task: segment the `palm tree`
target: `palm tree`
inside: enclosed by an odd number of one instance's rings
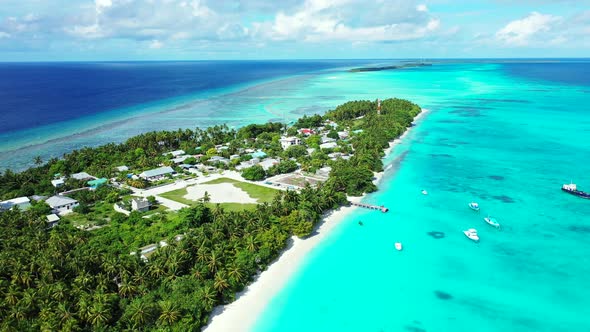
[[[209,255],[209,260],[207,265],[210,271],[210,272],[215,273],[217,270],[221,265],[221,257],[216,252],[212,252],[210,256]]]
[[[234,263],[229,268],[228,272],[228,276],[232,282],[237,283],[241,283],[243,280],[244,276],[242,272],[242,270],[238,264]]]
[[[247,237],[246,235],[245,241],[246,249],[251,252],[255,252],[258,246],[258,240],[252,235],[248,235]]]
[[[101,302],[97,302],[89,308],[89,313],[88,320],[91,325],[95,328],[101,327],[105,325],[109,321],[111,317],[110,312],[107,307],[105,307]]]
[[[19,294],[20,296],[19,288],[15,285],[13,284],[9,286],[9,287],[5,294],[5,298],[4,301],[11,306],[15,306],[17,303],[19,299]]]
[[[229,289],[230,285],[226,274],[225,271],[220,271],[215,274],[213,287],[214,287],[216,291],[220,294],[223,294],[225,290]]]
[[[133,296],[137,291],[137,287],[133,284],[127,281],[123,281],[120,286],[118,291],[120,296],[125,298]]]
[[[42,157],[38,155],[33,158],[33,160],[35,165],[40,166],[43,162],[42,158],[40,158]]]
[[[145,326],[151,320],[152,316],[152,308],[148,304],[148,303],[143,301],[143,300],[138,298],[131,303],[128,308],[130,311],[130,320],[134,327]]]
[[[64,324],[68,321],[72,319],[74,319],[74,314],[70,309],[65,303],[59,303],[57,307],[57,312],[59,320],[60,318],[60,322],[62,325]]]
[[[205,190],[204,195],[202,199],[203,202],[206,203],[210,202],[211,198],[209,193],[206,191]]]
[[[158,318],[159,323],[167,325],[171,325],[178,321],[181,317],[181,313],[179,309],[175,303],[168,301],[162,301],[159,303],[160,309],[160,314]]]
[[[205,287],[201,288],[201,294],[206,310],[211,311],[215,303],[217,295],[216,291],[211,287],[212,286],[207,285]]]

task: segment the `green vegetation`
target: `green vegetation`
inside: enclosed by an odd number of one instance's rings
[[[317,151],[309,155],[300,148],[283,151],[279,142],[283,124],[274,123],[247,126],[237,131],[221,126],[192,130],[147,133],[131,138],[124,143],[78,150],[42,165],[42,160],[33,160],[39,166],[20,173],[7,170],[0,177],[0,199],[39,194],[52,195],[55,191],[50,182],[57,172],[66,175],[82,171],[101,177],[126,177],[113,171],[115,166],[127,165],[134,169],[145,169],[169,163],[168,157],[161,154],[176,149],[214,153],[227,158],[245,148],[262,150],[271,157],[284,160],[272,172],[282,172],[293,168],[292,154],[304,171],[312,172],[326,165],[333,167],[328,180],[314,188],[307,186],[299,191],[280,191],[228,179],[218,179],[210,183],[230,182],[264,203],[251,206],[214,204],[206,202],[190,202],[191,206],[176,213],[160,212],[149,217],[133,211],[129,216],[109,211],[108,206],[129,194],[106,186],[94,191],[80,191],[73,195],[84,206],[79,213],[63,219],[57,227],[48,230],[45,218],[49,206],[37,202],[27,211],[3,211],[0,217],[0,331],[91,331],[143,330],[148,331],[195,331],[205,325],[215,305],[231,302],[249,282],[284,250],[291,235],[305,237],[310,235],[324,213],[347,203],[346,193],[356,195],[376,190],[372,174],[383,169],[381,158],[389,142],[403,133],[420,110],[417,105],[398,99],[383,100],[381,115],[376,113],[376,101],[358,101],[346,103],[323,116],[317,115],[301,118],[296,127],[318,127],[329,119],[337,122],[338,128],[363,129],[346,140],[338,140],[338,146],[333,151],[353,153],[348,160],[327,158],[328,151]],[[73,224],[106,220],[109,226],[90,232],[77,229]],[[141,257],[140,248],[166,240],[167,245]],[[312,135],[307,140],[308,147],[319,147],[320,135]],[[178,201],[186,194],[186,190],[161,195]],[[68,180],[65,189],[79,188],[80,184]],[[258,177],[261,170],[251,166],[253,177]],[[220,153],[219,144],[228,147]],[[175,235],[184,235],[177,242]]]
[[[252,181],[258,181],[262,180],[266,177],[266,173],[261,165],[255,165],[254,166],[244,169],[241,174],[244,179]]]
[[[299,193],[278,191],[272,203],[258,204],[255,209],[238,212],[225,211],[220,205],[212,209],[202,204],[181,211],[177,214],[143,218],[135,212],[128,217],[120,214],[110,222],[110,226],[91,232],[81,231],[64,222],[48,232],[44,216],[29,212],[7,211],[0,214],[0,263],[4,267],[0,271],[0,291],[3,295],[0,305],[0,330],[158,330],[190,331],[197,330],[207,323],[210,312],[216,305],[231,302],[237,292],[243,289],[253,277],[275,259],[285,247],[289,236],[296,234],[303,237],[309,235],[323,212],[345,203],[345,197],[327,185],[318,189],[306,188]],[[129,252],[150,243],[157,243],[165,238],[169,245],[155,251],[146,262]],[[177,234],[184,234],[184,238],[178,242],[172,238]]]
[[[187,189],[185,188],[182,188],[160,194],[159,196],[190,206],[195,205],[199,202],[192,200],[191,200],[184,197],[188,194]]]

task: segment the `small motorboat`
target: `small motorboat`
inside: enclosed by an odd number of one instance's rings
[[[480,210],[479,205],[477,202],[470,202],[468,205],[471,209],[475,211],[479,211]]]
[[[429,193],[425,190],[423,190],[420,192],[424,195],[427,195]]]
[[[500,228],[500,225],[496,219],[489,216],[488,216],[484,218],[483,218],[486,223],[496,228]]]
[[[470,228],[470,229],[463,231],[466,236],[471,240],[477,242],[479,241],[479,237],[476,229]]]
[[[401,242],[396,242],[394,245],[396,250],[401,251],[403,249],[402,244]]]

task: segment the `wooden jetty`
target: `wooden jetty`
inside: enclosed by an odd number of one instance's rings
[[[360,207],[374,210],[378,210],[384,213],[388,212],[389,210],[389,209],[382,205],[380,206],[361,203],[350,202],[351,205]]]

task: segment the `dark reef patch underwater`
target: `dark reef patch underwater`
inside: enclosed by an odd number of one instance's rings
[[[436,296],[438,298],[442,300],[448,300],[453,299],[453,296],[451,294],[441,291],[437,290],[433,292]]]
[[[445,237],[445,233],[444,232],[436,231],[430,231],[432,232],[427,232],[427,234],[435,239],[441,239]]]

